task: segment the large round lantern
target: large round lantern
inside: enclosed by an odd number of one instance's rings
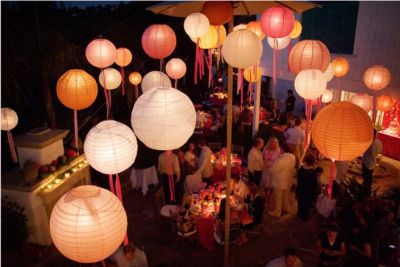
[[[210,25],[208,30],[206,34],[199,38],[198,39],[192,38],[190,39],[194,42],[197,43],[198,40],[199,46],[200,48],[205,49],[210,49],[215,47],[218,43],[218,32],[216,27],[212,25]]]
[[[74,188],[62,196],[56,203],[52,211],[50,219],[50,234],[56,248],[66,257],[74,261],[81,263],[93,263],[101,261],[105,259],[118,249],[122,242],[126,233],[127,227],[127,215],[120,200],[114,194],[109,191],[93,185],[82,185]]]
[[[185,75],[186,71],[186,65],[184,61],[179,58],[171,58],[166,65],[166,72],[170,78],[174,79],[176,80],[181,78]]]
[[[210,25],[220,25],[225,24],[231,20],[232,18],[233,12],[233,8],[231,3],[227,1],[205,1],[205,2],[201,11],[204,15],[206,15],[209,20]]]
[[[305,99],[310,100],[315,99],[321,96],[321,95],[325,90],[327,84],[322,72],[316,69],[307,69],[302,71],[298,73],[295,79],[294,84],[296,91],[299,95]]]
[[[329,65],[330,61],[330,54],[328,48],[321,42],[317,40],[303,40],[294,45],[289,54],[289,65],[292,72],[296,74],[305,69],[318,69],[322,72],[326,71]]]
[[[386,67],[379,65],[374,65],[366,70],[363,77],[364,82],[367,88],[371,90],[381,90],[385,88],[389,85],[391,79],[391,75],[389,71]]]
[[[333,97],[333,90],[331,89],[326,89],[322,94],[321,98],[321,102],[324,103],[328,103],[332,101]]]
[[[286,36],[286,37],[279,38],[275,38],[267,37],[267,40],[270,47],[277,50],[281,50],[287,47],[289,44],[291,40],[290,36]]]
[[[218,41],[215,47],[215,48],[218,47],[222,46],[222,45],[224,42],[227,34],[224,25],[217,25],[219,26],[215,26],[218,34]]]
[[[101,122],[92,128],[87,135],[84,144],[84,148],[86,159],[93,168],[104,174],[117,174],[129,168],[135,160],[137,152],[137,141],[135,135],[129,127],[122,123],[112,120],[106,120]]]
[[[146,54],[153,58],[158,59],[162,59],[167,57],[172,54],[176,46],[176,37],[174,32],[172,28],[165,24],[153,24],[146,28],[142,36],[142,46]]]
[[[377,109],[383,112],[387,112],[391,110],[393,107],[396,101],[392,96],[386,95],[382,95],[377,98]]]
[[[260,39],[261,40],[263,40],[265,36],[261,28],[261,25],[259,21],[252,21],[247,24],[247,28],[246,29],[250,31],[255,33]]]
[[[86,108],[90,106],[96,99],[98,92],[98,87],[95,79],[89,74],[83,70],[79,69],[73,69],[66,72],[59,78],[56,86],[56,90],[57,96],[63,105],[71,109],[76,110],[81,110]]]
[[[9,131],[13,129],[17,126],[18,122],[18,118],[17,114],[13,109],[7,108],[1,108],[1,130],[5,131]]]
[[[245,69],[243,73],[243,75],[246,81],[251,82],[256,82],[261,79],[261,68],[259,67],[254,70],[254,67],[250,67],[252,68]]]
[[[271,7],[265,10],[262,14],[260,19],[261,27],[265,35],[274,38],[281,38],[289,35],[292,31],[295,23],[295,19],[292,11],[284,7],[277,6],[275,7]]]
[[[125,48],[118,48],[116,52],[117,52],[116,55],[115,63],[119,66],[124,67],[130,64],[132,60],[132,54],[129,49]]]
[[[208,19],[207,16],[201,13],[193,13],[186,17],[184,21],[184,28],[185,32],[189,35],[190,38],[197,39],[205,35],[209,29],[210,24]]]
[[[331,81],[334,76],[334,71],[332,65],[332,63],[329,63],[329,65],[325,72],[323,73],[324,77],[327,82]]]
[[[90,64],[96,67],[101,68],[105,68],[113,64],[114,63],[116,58],[117,52],[115,45],[110,41],[101,37],[90,42],[87,47],[85,53],[86,57]]]
[[[360,107],[368,113],[368,112],[372,110],[373,106],[373,101],[372,97],[367,94],[363,93],[357,93],[359,94],[355,94],[350,98],[350,102]]]
[[[149,90],[139,97],[133,109],[131,117],[131,121],[133,129],[138,138],[148,147],[157,150],[171,150],[176,149],[184,145],[194,132],[196,120],[196,113],[192,102],[185,94],[174,88],[162,87],[157,87]]]
[[[142,92],[144,93],[148,90],[155,87],[168,87],[168,88],[172,86],[171,81],[168,76],[164,73],[159,71],[152,71],[148,73],[143,77],[143,78],[141,86]]]
[[[118,88],[121,84],[121,74],[116,69],[112,68],[106,68],[101,71],[99,75],[99,81],[102,87],[108,90],[113,90]]]
[[[239,25],[234,26],[233,31],[244,30],[248,29],[247,28],[247,24],[237,24]]]
[[[130,83],[136,86],[140,84],[142,80],[142,77],[140,73],[138,72],[134,72],[129,75],[129,79]]]
[[[256,64],[259,60],[262,54],[263,50],[262,42],[255,33],[247,30],[238,30],[228,34],[222,47],[222,53],[224,58],[227,62],[231,66],[236,68],[243,69],[250,67]]]
[[[342,57],[338,57],[338,58],[333,59],[331,63],[335,78],[336,77],[342,77],[346,75],[348,73],[349,69],[349,63],[346,59]]]
[[[302,26],[300,22],[296,20],[295,19],[295,23],[292,31],[290,34],[290,36],[293,40],[294,39],[300,36],[300,35],[302,31]]]

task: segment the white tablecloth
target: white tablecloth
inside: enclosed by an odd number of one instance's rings
[[[160,213],[161,215],[165,217],[171,217],[171,213],[176,213],[176,212],[178,208],[178,206],[176,205],[165,205],[161,208]]]
[[[134,188],[140,187],[142,189],[143,195],[146,195],[148,190],[148,185],[153,184],[158,184],[158,179],[157,172],[155,166],[154,166],[144,169],[138,169],[132,168],[130,177],[133,189]]]

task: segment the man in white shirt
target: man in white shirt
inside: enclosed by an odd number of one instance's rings
[[[213,167],[211,162],[211,158],[212,152],[208,146],[206,145],[206,141],[205,139],[201,139],[198,144],[198,145],[201,150],[200,157],[199,155],[198,161],[198,165],[199,167],[195,174],[201,174],[202,180],[208,184],[212,183],[211,182],[211,179],[210,179],[213,174]]]
[[[284,256],[275,259],[270,261],[265,267],[303,267],[303,265],[301,261],[297,256],[297,252],[295,248],[287,247],[284,252]]]
[[[110,258],[120,267],[146,267],[148,266],[146,254],[141,250],[137,249],[133,244],[129,242],[126,246],[120,247],[112,254]]]
[[[373,171],[377,162],[377,157],[379,161],[381,157],[382,147],[382,142],[378,139],[376,137],[377,132],[374,128],[373,135],[373,140],[370,146],[364,153],[362,157],[362,168],[363,184],[364,192],[366,197],[369,197],[371,193],[372,181]]]
[[[174,187],[173,192],[176,192],[177,184],[180,179],[180,169],[179,162],[178,158],[176,154],[172,153],[172,151],[166,151],[159,155],[158,162],[158,172],[160,176],[160,180],[163,187],[166,204],[172,202],[170,194],[171,190],[169,178],[171,174],[174,181]],[[175,201],[176,195],[171,196]]]
[[[253,147],[251,149],[248,154],[248,167],[247,165],[249,176],[249,180],[259,186],[260,181],[264,164],[262,152],[261,153],[263,146],[264,148],[264,143],[263,139],[259,138],[257,138],[254,143]]]
[[[290,152],[295,155],[296,161],[296,169],[299,168],[300,164],[300,159],[302,158],[301,151],[303,151],[304,150],[300,148],[303,144],[305,136],[303,129],[301,128],[301,124],[302,122],[300,118],[296,117],[295,120],[295,126],[291,128],[289,128],[285,131],[284,136],[286,140],[286,143]]]

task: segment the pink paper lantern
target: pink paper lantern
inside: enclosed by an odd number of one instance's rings
[[[373,102],[372,97],[367,94],[363,93],[359,93],[354,95],[350,98],[350,103],[351,101],[354,105],[355,104],[360,107],[368,113],[368,112],[372,110],[373,106]]]
[[[363,76],[363,79],[366,86],[371,90],[381,90],[385,88],[389,85],[391,79],[391,75],[389,71],[386,67],[379,65],[375,65],[373,66],[368,68],[365,72]]]
[[[115,45],[110,41],[101,37],[90,42],[87,47],[85,53],[86,57],[90,64],[98,68],[105,68],[113,64],[114,63],[116,58],[117,52]]]
[[[177,80],[178,79],[182,78],[186,73],[186,65],[184,61],[178,58],[171,58],[166,65],[166,72],[170,78]]]
[[[289,35],[292,31],[295,23],[295,19],[293,13],[288,9],[284,7],[278,6],[276,7],[271,7],[263,12],[260,19],[262,31],[268,36],[274,38],[281,38]]]
[[[329,65],[330,61],[330,53],[327,47],[321,42],[317,40],[304,40],[299,42],[290,50],[288,62],[292,73],[296,74],[305,69],[318,69],[322,72],[326,71]]]
[[[146,29],[142,36],[142,46],[146,54],[153,58],[158,59],[162,59],[167,57],[172,54],[176,46],[176,37],[174,31],[168,25],[164,24],[153,24]]]

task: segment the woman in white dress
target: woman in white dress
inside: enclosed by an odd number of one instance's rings
[[[281,148],[280,148],[278,139],[275,137],[271,137],[267,142],[263,152],[264,167],[262,173],[261,185],[259,186],[264,189],[267,202],[267,204],[270,204],[271,197],[272,193],[272,189],[269,172],[269,169],[275,161],[282,153]]]
[[[197,157],[195,153],[195,144],[193,143],[189,143],[188,151],[185,152],[184,157],[184,162],[185,166],[187,169],[189,174],[191,174],[197,167]]]

